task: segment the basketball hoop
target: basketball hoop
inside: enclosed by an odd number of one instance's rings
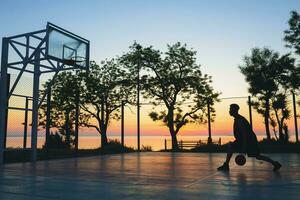
[[[47,30],[46,53],[48,59],[52,59],[64,64],[65,66],[69,66],[83,69],[87,69],[89,65],[89,41],[79,36],[48,22],[47,26]]]
[[[83,62],[84,64],[86,60],[85,57],[78,56],[76,57],[72,57],[69,59],[64,59],[63,62],[65,65],[73,66],[82,65]]]

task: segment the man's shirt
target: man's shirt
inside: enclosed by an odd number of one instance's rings
[[[255,134],[252,129],[249,123],[243,116],[239,115],[234,119],[234,136],[237,142],[243,144],[245,141],[247,145],[250,144],[257,143],[257,139]]]

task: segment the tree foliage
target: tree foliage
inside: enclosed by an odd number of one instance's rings
[[[289,29],[284,31],[285,34],[284,39],[285,40],[287,44],[286,45],[287,47],[295,49],[295,53],[299,55],[300,55],[300,15],[295,11],[291,11],[291,15],[289,21],[288,20],[289,28]]]
[[[77,96],[80,92],[80,80],[77,75],[71,72],[62,72],[58,74],[54,82],[51,86],[51,94],[52,98],[51,102],[50,123],[50,128],[54,128],[58,130],[58,134],[60,134],[63,139],[67,144],[70,148],[74,143],[74,136],[75,114]],[[46,118],[47,106],[45,102],[41,107],[39,115],[39,125],[44,128],[46,127]],[[86,120],[85,116],[81,114],[79,117],[80,123]],[[43,85],[45,89],[42,93],[46,92],[46,89],[50,83],[50,80]]]
[[[141,76],[141,81],[142,93],[145,99],[147,99],[155,106],[162,104],[164,105],[164,109],[159,112],[155,109],[149,115],[153,121],[162,121],[168,128],[172,138],[172,146],[174,150],[178,149],[177,139],[176,136],[179,132],[181,128],[190,123],[201,123],[206,122],[207,112],[207,101],[212,105],[218,96],[218,93],[214,92],[211,83],[211,77],[201,72],[200,67],[196,62],[196,52],[179,43],[172,45],[168,45],[168,50],[164,54],[158,50],[153,49],[153,47],[143,47],[136,43],[131,46],[131,51],[122,57],[122,61],[125,65],[130,67],[133,71],[139,67],[149,72]]]
[[[245,80],[249,83],[249,91],[257,100],[253,102],[254,108],[264,117],[267,139],[271,139],[269,127],[269,119],[271,118],[270,109],[273,109],[279,126],[279,131],[281,135],[284,123],[284,120],[288,119],[290,112],[287,105],[287,92],[296,84],[293,82],[295,74],[294,73],[297,69],[295,66],[295,59],[290,56],[290,54],[286,54],[281,56],[276,52],[268,48],[253,48],[250,56],[245,56],[243,64],[239,66],[241,73],[245,76]],[[273,128],[274,123],[271,119]]]
[[[82,101],[81,108],[84,112],[87,118],[82,124],[82,125],[86,127],[93,128],[101,135],[102,141],[102,145],[107,145],[107,134],[106,134],[110,121],[114,119],[117,120],[120,118],[120,113],[119,111],[123,103],[125,105],[129,103],[132,103],[134,94],[132,88],[132,82],[128,76],[129,76],[125,69],[122,68],[116,59],[102,61],[100,65],[93,61],[90,64],[89,74],[83,73],[79,74],[82,79],[81,92],[82,96],[81,97]]]

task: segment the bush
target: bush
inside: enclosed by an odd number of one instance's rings
[[[100,148],[102,152],[107,153],[114,153],[129,152],[133,152],[134,150],[133,148],[124,146],[123,148],[122,144],[116,139],[114,140],[109,140],[107,145],[104,146]]]
[[[42,148],[45,149],[69,149],[71,148],[69,144],[68,144],[64,141],[62,136],[57,132],[53,133],[52,132],[49,136],[48,144],[46,146],[46,143],[44,144]]]
[[[146,145],[147,146],[142,145],[141,151],[146,152],[151,152],[152,150],[152,146],[148,145],[150,146]]]

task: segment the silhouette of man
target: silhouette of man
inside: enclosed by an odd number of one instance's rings
[[[239,107],[237,104],[231,104],[230,107],[229,113],[233,118],[234,116],[234,133],[235,141],[229,144],[228,152],[227,155],[226,160],[223,165],[218,168],[218,170],[225,171],[229,171],[229,163],[232,156],[234,152],[243,153],[247,153],[248,157],[254,157],[258,160],[262,160],[271,163],[273,166],[273,170],[276,171],[280,169],[282,165],[278,162],[273,160],[266,156],[260,154],[260,152],[258,146],[258,142],[256,136],[251,127],[248,121],[242,116],[238,113]]]

